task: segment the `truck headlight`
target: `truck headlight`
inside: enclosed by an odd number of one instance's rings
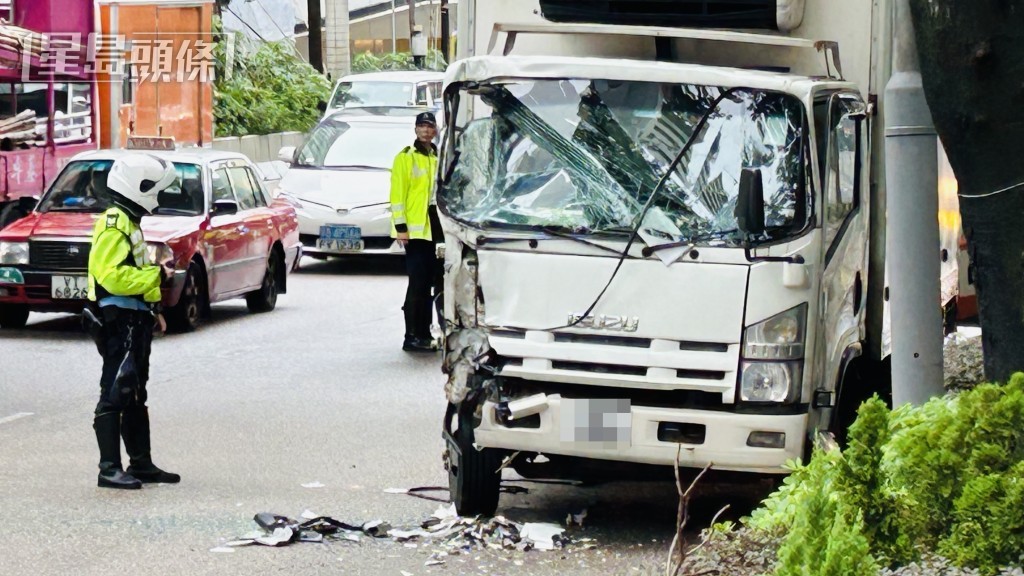
[[[793,396],[799,391],[801,380],[801,362],[743,362],[741,370],[740,400],[744,402],[775,403],[782,403],[794,400]]]
[[[807,310],[807,304],[803,304],[747,328],[744,337],[743,357],[749,360],[793,360],[803,358]]]
[[[796,401],[801,390],[803,360],[805,351],[807,304],[802,304],[747,328],[745,332],[739,380],[739,400],[743,402],[768,403],[786,403]]]
[[[146,247],[147,253],[147,258],[151,264],[159,265],[164,262],[171,261],[173,265],[174,256],[173,252],[167,244],[156,242],[149,242]]]
[[[29,246],[28,242],[18,242],[0,241],[0,264],[15,265],[29,265]]]

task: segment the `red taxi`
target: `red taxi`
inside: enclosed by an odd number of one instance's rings
[[[170,329],[181,332],[193,330],[210,312],[210,304],[243,296],[251,312],[265,312],[274,309],[278,295],[287,291],[287,274],[297,265],[301,252],[295,207],[286,199],[271,199],[251,162],[241,154],[202,148],[150,151],[174,164],[179,180],[159,195],[159,208],[141,221],[151,260],[161,261],[172,255],[176,270],[172,284],[163,290],[164,313]],[[76,155],[64,168],[30,214],[0,231],[0,328],[19,328],[26,324],[29,312],[80,312],[87,296],[87,268],[92,228],[98,215],[111,205],[105,179],[114,160],[128,150],[101,150]]]

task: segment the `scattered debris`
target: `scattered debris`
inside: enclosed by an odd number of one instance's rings
[[[981,337],[968,337],[955,333],[947,337],[944,343],[944,383],[947,390],[963,390],[970,389],[985,381],[984,376],[984,361]]]
[[[304,488],[309,488],[313,489],[318,488],[323,488],[326,486],[325,485],[318,481],[313,481],[315,482],[305,483],[301,485]]]
[[[235,549],[231,547],[220,546],[216,547],[210,549],[210,552],[219,553],[234,553]]]
[[[587,509],[583,509],[579,514],[575,514],[569,513],[566,518],[566,526],[571,528],[574,524],[582,528],[583,526],[583,522],[587,516]]]
[[[256,513],[254,520],[261,530],[222,544],[219,548],[233,549],[240,546],[259,545],[273,547],[284,546],[298,542],[322,543],[332,541],[361,542],[361,535],[379,539],[387,538],[408,548],[433,547],[433,552],[426,566],[445,565],[448,557],[491,549],[525,552],[529,550],[547,551],[577,545],[586,551],[598,546],[592,538],[573,539],[566,535],[566,529],[554,523],[515,523],[502,516],[465,518],[458,515],[454,504],[447,503],[441,506],[417,528],[397,529],[381,519],[357,524],[350,524],[325,516],[316,516],[307,509],[302,515],[302,521],[271,513]],[[570,514],[568,520],[581,526],[586,514],[585,510],[579,514]]]
[[[385,493],[407,495],[428,500],[445,503],[450,499],[423,494],[425,492],[449,492],[449,487],[431,486],[424,487],[417,487],[405,489],[401,488],[389,488],[384,490]]]

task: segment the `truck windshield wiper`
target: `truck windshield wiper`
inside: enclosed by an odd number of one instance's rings
[[[693,236],[688,239],[679,241],[660,244],[643,248],[642,253],[646,257],[663,250],[682,247],[687,247],[691,249],[696,246],[697,243],[720,238],[724,236],[738,232],[737,227],[732,229],[718,230],[699,235]]]
[[[621,255],[619,250],[588,240],[577,235],[566,231],[560,227],[544,226],[537,229],[550,238],[510,238],[480,237],[477,242],[477,246],[481,246],[487,244],[518,242],[543,240],[547,240],[553,238],[564,239],[572,241],[608,252],[617,256]]]

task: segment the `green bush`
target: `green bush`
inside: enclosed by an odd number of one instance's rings
[[[411,52],[375,54],[368,51],[355,55],[352,61],[351,68],[354,73],[359,73],[381,71],[405,71],[416,70]],[[432,49],[424,59],[425,69],[441,71],[446,70],[447,64],[440,52]]]
[[[216,136],[236,136],[291,131],[305,132],[315,125],[320,116],[319,103],[329,98],[331,87],[330,82],[296,54],[292,45],[286,42],[251,43],[238,33],[233,37],[221,34],[215,52],[217,65],[214,89],[214,106]],[[229,53],[228,45],[234,46]],[[219,24],[215,29],[219,34]]]
[[[1000,568],[1024,563],[1024,378],[1024,374],[1016,374],[1006,386],[986,384],[957,395],[934,399],[920,407],[902,407],[891,413],[877,397],[862,404],[846,450],[816,450],[810,464],[792,464],[792,475],[745,522],[747,528],[782,537],[775,574],[779,576],[822,574],[877,574],[876,562],[890,566],[907,565],[936,552],[961,567],[969,567],[983,574],[997,574]]]

